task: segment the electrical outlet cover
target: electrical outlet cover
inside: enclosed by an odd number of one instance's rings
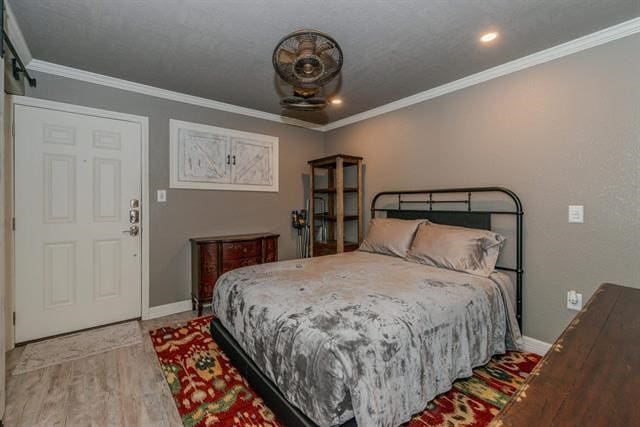
[[[582,309],[583,302],[582,299],[582,294],[580,293],[575,293],[575,298],[576,298],[575,302],[570,302],[572,295],[572,291],[567,292],[567,309],[574,310],[578,311]]]

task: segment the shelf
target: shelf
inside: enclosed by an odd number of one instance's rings
[[[324,217],[327,221],[331,221],[333,222],[337,221],[337,217],[335,215],[331,215],[319,213],[316,213],[314,216],[315,219],[320,219],[321,221]],[[344,221],[358,220],[358,215],[344,215]]]
[[[328,194],[337,193],[337,189],[335,188],[322,188],[318,189],[314,189],[314,193],[319,193]],[[349,187],[350,188],[344,188],[344,193],[351,193],[356,192],[359,190],[357,188],[353,188]]]
[[[362,161],[362,157],[339,154],[335,155],[313,160],[308,162],[311,166],[319,168],[335,168],[337,164],[337,159],[340,158],[343,160],[343,167],[352,166],[357,166],[359,161]]]
[[[337,253],[337,242],[334,240],[330,240],[326,242],[314,242],[313,250],[314,256],[318,256],[329,255]],[[354,251],[359,248],[359,243],[344,241],[344,252],[349,252]]]
[[[319,247],[323,247],[334,248],[338,245],[336,240],[329,240],[326,242],[320,242],[318,241],[314,242],[314,245]],[[344,245],[345,248],[350,247],[357,247],[360,245],[356,242],[352,242],[346,241],[345,240]]]

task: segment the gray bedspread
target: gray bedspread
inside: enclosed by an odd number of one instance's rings
[[[522,344],[514,309],[515,293],[510,278],[498,272],[487,278],[426,266],[394,257],[357,251],[338,255],[260,265],[235,270],[222,276],[215,287],[213,306],[215,315],[266,375],[277,384],[288,400],[320,426],[337,425],[355,416],[358,426],[397,426],[425,408],[426,404],[437,395],[450,389],[454,379],[470,376],[474,367],[484,364],[494,355]]]

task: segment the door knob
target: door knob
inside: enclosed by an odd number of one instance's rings
[[[137,236],[139,233],[139,227],[135,225],[131,226],[130,225],[129,229],[125,230],[122,231],[123,234],[128,234],[131,236]]]

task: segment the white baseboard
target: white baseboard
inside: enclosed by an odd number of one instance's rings
[[[192,304],[191,300],[186,300],[182,301],[153,307],[150,307],[146,315],[147,316],[143,316],[143,320],[147,320],[161,317],[183,312],[188,311],[192,309]]]
[[[523,336],[524,346],[525,351],[533,353],[544,356],[549,349],[551,348],[551,344],[527,336]]]

